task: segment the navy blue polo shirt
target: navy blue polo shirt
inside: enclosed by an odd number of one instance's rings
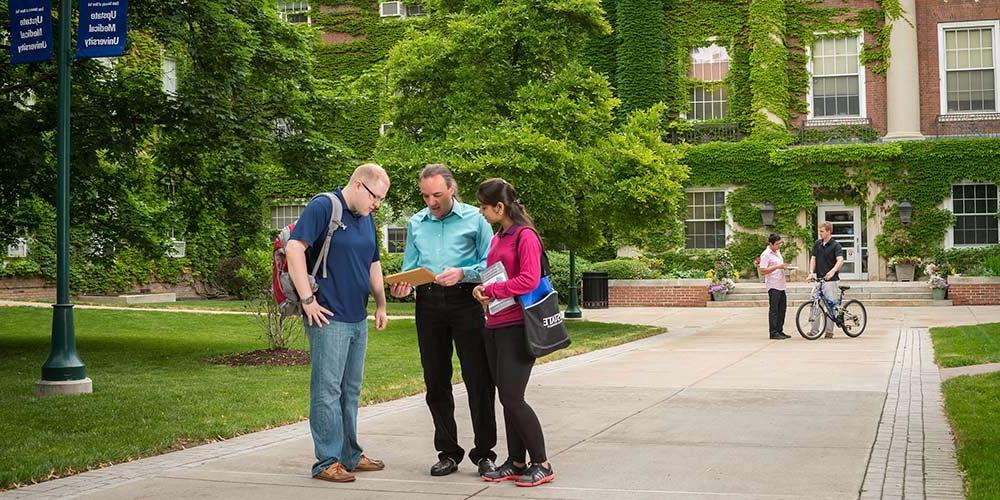
[[[358,216],[348,209],[343,197],[342,191],[339,187],[334,193],[340,200],[344,207],[342,219],[345,228],[336,230],[332,239],[326,264],[328,277],[324,278],[322,268],[315,276],[319,289],[316,295],[319,304],[334,313],[333,321],[355,323],[366,319],[368,299],[370,292],[370,268],[372,263],[379,260],[375,223],[371,216]],[[323,245],[332,212],[332,201],[325,196],[314,199],[305,207],[292,232],[291,239],[302,241],[307,245],[307,273],[311,272]]]

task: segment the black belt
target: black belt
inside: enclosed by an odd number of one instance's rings
[[[437,294],[447,294],[466,293],[471,294],[474,288],[480,284],[476,283],[461,283],[451,286],[444,286],[433,283],[419,285],[416,289],[418,294],[428,294],[432,295]]]

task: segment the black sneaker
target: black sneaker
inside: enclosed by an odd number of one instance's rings
[[[538,463],[532,463],[524,473],[516,479],[514,485],[522,487],[532,487],[547,483],[555,479],[554,472],[551,467],[547,468]]]
[[[479,475],[481,476],[489,472],[497,471],[497,467],[491,458],[482,458],[477,462]]]
[[[493,471],[489,471],[481,474],[481,478],[485,481],[494,482],[499,482],[518,479],[518,476],[526,472],[526,466],[519,467],[515,466],[512,459],[508,458],[503,464],[498,467],[495,467]]]

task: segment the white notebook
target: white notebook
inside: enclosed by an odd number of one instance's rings
[[[484,270],[480,275],[483,285],[507,281],[508,277],[502,262],[497,262]],[[517,301],[512,297],[502,299],[495,299],[490,302],[488,307],[490,315],[495,315],[501,311],[515,305]]]

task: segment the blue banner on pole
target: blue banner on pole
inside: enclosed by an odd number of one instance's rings
[[[53,42],[51,8],[50,0],[9,0],[11,64],[16,64],[47,61],[53,58]]]
[[[124,53],[126,41],[126,24],[127,0],[80,0],[79,19],[76,58],[110,57],[119,56]]]

